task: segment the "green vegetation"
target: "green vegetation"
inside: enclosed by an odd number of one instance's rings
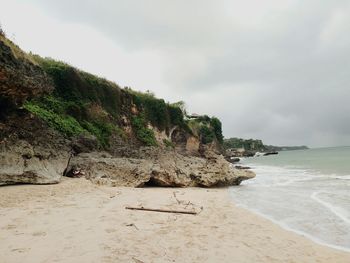
[[[39,117],[45,121],[52,127],[61,132],[67,136],[73,136],[78,135],[84,132],[84,130],[76,119],[70,116],[66,115],[61,115],[51,110],[46,109],[37,104],[33,102],[27,102],[24,106],[26,109]]]
[[[104,122],[100,120],[94,120],[88,117],[87,108],[88,106],[81,103],[76,104],[71,101],[66,101],[59,97],[47,96],[42,97],[42,98],[26,102],[24,106],[27,110],[31,112],[48,123],[49,126],[57,130],[67,137],[76,136],[83,133],[89,133],[95,135],[102,147],[108,147],[109,143],[109,138],[113,132],[117,131],[117,127],[107,122]]]
[[[93,102],[98,104],[110,114],[115,117],[117,116],[120,110],[121,102],[121,89],[117,85],[102,78],[97,77],[91,74],[76,69],[66,63],[53,60],[49,58],[44,59],[36,55],[35,58],[46,72],[53,78],[55,86],[55,94],[56,96],[75,103],[82,103]]]
[[[100,143],[103,147],[108,147],[109,145],[109,139],[113,132],[117,132],[117,127],[109,123],[105,123],[100,121],[89,122],[87,121],[83,121],[82,123],[82,127],[84,127],[87,131],[96,136]]]
[[[19,63],[31,62],[42,68],[53,81],[54,91],[49,95],[29,100],[24,103],[24,108],[45,121],[50,126],[60,132],[68,138],[84,133],[91,134],[96,137],[103,148],[109,148],[111,135],[118,135],[126,140],[126,133],[120,127],[128,129],[127,125],[131,125],[133,134],[141,142],[147,145],[158,145],[153,130],[148,128],[149,124],[161,131],[165,131],[168,135],[175,126],[187,133],[200,137],[203,142],[209,143],[215,140],[222,142],[221,122],[216,118],[211,118],[203,116],[195,120],[186,120],[185,102],[181,101],[171,104],[155,97],[153,93],[149,92],[142,93],[127,88],[121,89],[118,85],[103,78],[96,76],[73,67],[67,63],[24,52],[10,40],[6,36],[0,25],[0,40],[9,47]],[[0,119],[6,110],[13,108],[9,101],[0,97]],[[169,140],[163,143],[169,147],[174,147]]]
[[[187,121],[189,127],[194,135],[199,137],[202,143],[204,144],[208,144],[212,142],[216,139],[220,144],[223,142],[222,127],[222,125],[219,119],[215,117],[210,118],[209,116],[205,115],[201,116],[200,116],[193,118],[192,118]]]
[[[145,93],[134,91],[127,87],[126,91],[130,93],[133,97],[133,101],[138,108],[145,112],[145,118],[151,123],[153,127],[157,127],[158,129],[162,131],[164,130],[169,131],[172,126],[178,126],[186,129],[187,124],[184,120],[184,116],[183,112],[181,108],[182,102],[172,104],[166,103],[163,99],[159,99],[155,97],[153,93],[149,92],[149,91]]]
[[[306,146],[279,146],[265,145],[261,140],[251,139],[231,138],[229,139],[225,139],[223,143],[225,149],[236,148],[244,148],[245,150],[252,151],[280,151],[299,150],[304,150],[309,148]]]
[[[175,144],[172,142],[166,139],[163,139],[163,141],[164,145],[168,148],[175,148]]]
[[[146,127],[150,124],[162,131],[169,132],[172,127],[177,126],[192,134],[199,136],[203,143],[210,143],[216,138],[219,143],[223,141],[221,123],[217,118],[211,118],[205,115],[195,120],[186,121],[184,118],[185,106],[183,102],[179,102],[172,104],[167,103],[162,99],[157,98],[150,92],[145,93],[134,91],[129,88],[122,89],[117,85],[111,82],[74,68],[66,63],[34,55],[33,58],[44,70],[53,79],[55,90],[51,95],[27,102],[25,107],[30,111],[46,121],[52,127],[69,137],[85,132],[95,135],[103,148],[108,148],[110,136],[115,133],[125,138],[125,134],[118,126],[122,116],[126,116],[130,121],[136,138],[146,145],[153,146],[157,145],[153,130]],[[132,107],[137,107],[137,112],[132,113]]]
[[[204,144],[208,144],[214,141],[215,135],[212,129],[211,129],[207,126],[204,125],[200,127],[200,138],[202,143]]]
[[[145,122],[144,116],[140,115],[142,116],[136,116],[132,117],[132,125],[135,132],[136,137],[147,146],[156,146],[157,144],[153,130],[147,128],[146,120]]]
[[[226,139],[223,141],[224,145],[224,148],[228,149],[231,148],[244,148],[245,150],[260,151],[264,151],[265,149],[265,147],[262,141],[261,140],[247,139],[249,140],[238,138],[229,138],[231,139]]]
[[[218,118],[214,117],[212,119],[211,117],[210,124],[211,126],[215,135],[215,136],[219,142],[219,143],[223,143],[222,127],[222,123],[221,122]]]
[[[117,125],[118,117],[120,110],[120,105],[121,89],[115,84],[104,79],[76,69],[66,63],[47,58],[42,58],[35,54],[34,59],[54,81],[55,90],[51,95],[27,102],[25,107],[30,111],[47,122],[52,127],[59,131],[67,137],[75,136],[81,133],[89,133],[95,135],[102,147],[108,148],[110,136],[115,133],[125,139],[125,134]],[[61,126],[62,123],[66,125]]]

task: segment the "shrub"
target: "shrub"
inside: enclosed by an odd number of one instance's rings
[[[131,121],[135,135],[136,135],[137,139],[144,143],[145,145],[150,146],[156,146],[157,144],[153,130],[150,129],[146,127],[146,122],[143,115],[140,116],[136,116],[132,117],[132,121]]]
[[[42,58],[38,56],[35,56],[36,61],[41,65],[45,72],[53,78],[55,86],[55,91],[57,96],[76,103],[90,103],[92,102],[100,105],[110,114],[115,117],[117,117],[120,110],[121,100],[121,91],[118,85],[103,78],[100,78],[91,74],[74,68],[66,63],[47,58]]]
[[[222,126],[221,122],[218,118],[214,117],[212,117],[210,121],[210,124],[213,129],[215,136],[220,143],[223,143]]]
[[[116,131],[116,127],[109,123],[99,122],[93,122],[83,121],[82,123],[82,127],[83,127],[97,138],[101,145],[101,146],[105,148],[109,146],[109,139],[113,132]]]
[[[101,146],[105,148],[109,146],[109,138],[113,132],[119,132],[116,126],[108,122],[104,122],[87,118],[86,110],[87,104],[75,103],[71,101],[66,101],[61,98],[52,96],[45,96],[39,99],[30,101],[25,103],[25,108],[42,119],[47,122],[49,126],[64,134],[65,136],[70,137],[78,135],[83,132],[92,134],[97,138]]]
[[[36,115],[40,118],[47,122],[49,126],[57,130],[63,134],[68,137],[79,135],[85,131],[74,117],[66,115],[61,115],[49,110],[43,108],[38,105],[35,104],[30,102],[25,102],[24,107],[29,111]]]
[[[133,98],[133,102],[135,103],[138,108],[143,110],[145,114],[145,118],[152,124],[152,126],[156,127],[160,130],[164,130],[169,128],[169,116],[168,109],[167,105],[163,99],[159,99],[155,97],[153,93],[149,92],[144,93],[127,90],[132,94]]]
[[[211,120],[209,116],[205,115],[197,117],[197,120],[200,122],[207,122],[207,123],[211,121],[209,120]]]
[[[214,132],[208,127],[204,125],[202,127],[201,125],[200,132],[200,137],[201,141],[203,144],[207,144],[212,142],[214,140],[215,136]]]
[[[184,116],[182,111],[181,108],[178,107],[173,105],[168,105],[168,110],[171,124],[174,125],[176,125],[182,127],[184,124]]]
[[[175,144],[172,142],[166,139],[163,139],[163,141],[164,145],[168,148],[175,148]]]

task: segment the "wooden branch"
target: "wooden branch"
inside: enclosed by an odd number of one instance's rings
[[[174,213],[186,214],[197,215],[197,212],[193,211],[179,210],[161,209],[157,209],[141,207],[130,207],[128,206],[124,208],[126,209],[133,210],[139,210],[146,211],[157,212]]]

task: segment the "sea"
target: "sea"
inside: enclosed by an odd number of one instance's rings
[[[333,147],[304,150],[288,151],[281,151],[278,155],[244,158],[239,165],[250,166],[256,174],[256,178],[244,182],[239,186],[230,188],[230,192],[236,204],[267,218],[285,228],[307,237],[318,243],[350,252],[350,147]]]

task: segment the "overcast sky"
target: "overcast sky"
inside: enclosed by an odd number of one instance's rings
[[[189,112],[217,116],[222,120],[225,137],[260,138],[267,144],[284,145],[308,145],[312,147],[343,145],[350,145],[350,1],[345,0],[186,0],[37,0],[0,0],[0,22],[10,38],[16,41],[24,50],[65,61],[82,69],[114,81],[122,86],[129,86],[138,90],[151,90],[159,97],[171,102],[181,100],[185,101]]]

